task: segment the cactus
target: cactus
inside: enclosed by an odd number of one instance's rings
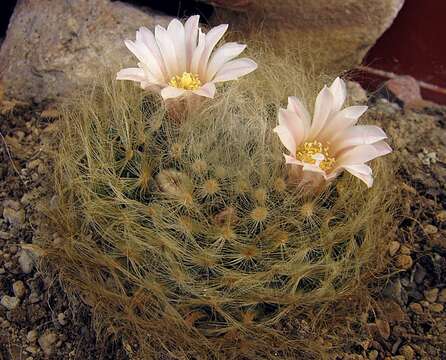
[[[59,206],[53,216],[65,240],[57,247],[47,245],[48,259],[57,269],[65,282],[82,294],[85,301],[93,306],[100,326],[140,340],[137,348],[143,358],[163,358],[163,353],[175,358],[297,358],[303,354],[320,354],[330,347],[320,343],[317,311],[347,300],[382,267],[392,200],[389,173],[383,161],[375,162],[376,182],[370,191],[358,180],[346,174],[319,194],[311,194],[287,182],[287,168],[283,161],[281,144],[272,131],[276,123],[276,109],[286,101],[286,94],[297,93],[309,99],[320,84],[281,60],[276,59],[273,66],[287,68],[286,78],[268,66],[251,78],[224,88],[220,97],[203,103],[193,112],[188,112],[180,125],[172,119],[158,98],[127,83],[105,82],[79,101],[67,107],[60,150],[57,155],[56,178]],[[313,336],[283,325],[294,320],[310,323],[317,333]]]

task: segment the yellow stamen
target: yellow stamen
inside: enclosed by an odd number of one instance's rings
[[[296,159],[309,164],[313,164],[317,165],[321,169],[325,171],[331,169],[335,162],[335,158],[330,156],[328,147],[324,147],[320,142],[316,141],[306,142],[297,149],[296,155]]]
[[[174,87],[183,89],[188,90],[196,90],[202,86],[201,82],[197,74],[187,73],[189,72],[185,72],[180,76],[176,75],[170,80],[169,85]]]

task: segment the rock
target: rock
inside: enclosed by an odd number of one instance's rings
[[[429,305],[429,310],[434,313],[439,313],[443,311],[444,309],[444,305],[439,303],[434,303]]]
[[[10,207],[5,207],[3,211],[3,216],[10,224],[15,226],[19,226],[23,224],[25,220],[25,213],[24,209],[16,210]]]
[[[20,265],[21,269],[23,273],[28,274],[32,272],[34,264],[33,263],[33,259],[29,253],[25,250],[22,250],[19,257],[18,261]]]
[[[407,270],[411,268],[413,264],[413,262],[412,258],[408,255],[399,255],[396,259],[396,266],[400,269]]]
[[[31,343],[33,343],[37,340],[38,334],[39,333],[35,330],[32,330],[27,333],[27,341]]]
[[[10,233],[4,231],[0,231],[0,239],[5,240],[9,240],[11,238],[11,234],[8,234]]]
[[[401,347],[400,351],[399,351],[402,356],[404,356],[404,359],[407,360],[413,360],[415,357],[415,352],[410,345],[403,345],[405,346]]]
[[[384,301],[380,302],[381,311],[386,319],[387,320],[391,322],[399,322],[407,320],[407,314],[402,310],[400,305],[394,301],[390,300],[386,300],[388,301]]]
[[[423,313],[423,309],[421,305],[418,303],[411,303],[409,306],[410,309],[415,313],[419,315]]]
[[[246,12],[236,18],[231,11],[220,11],[215,19],[216,23],[226,22],[231,24],[231,30],[238,31],[248,31],[247,27],[254,29],[263,28],[268,30],[261,36],[266,40],[270,37],[276,39],[277,32],[279,40],[282,34],[286,39],[287,46],[291,48],[296,45],[303,46],[310,56],[310,61],[317,66],[327,67],[336,72],[351,68],[356,65],[360,64],[364,56],[382,34],[392,23],[404,3],[404,0],[377,0],[373,1],[355,0],[324,0],[298,1],[254,0]],[[229,4],[230,0],[224,1]],[[204,0],[209,2],[214,0]]]
[[[41,348],[46,356],[50,356],[53,353],[54,349],[54,345],[57,341],[57,335],[54,333],[50,331],[39,337],[38,342]]]
[[[439,291],[439,289],[438,288],[434,288],[432,289],[426,290],[423,292],[426,300],[432,303],[436,302],[438,297]]]
[[[369,352],[368,357],[369,360],[377,360],[379,355],[378,351],[377,350],[373,350]]]
[[[57,319],[59,323],[59,324],[63,326],[66,325],[67,321],[65,319],[65,314],[63,313],[59,313],[57,317]]]
[[[438,221],[443,222],[445,222],[446,220],[446,210],[442,210],[437,213],[437,217]]]
[[[411,251],[412,250],[408,247],[404,245],[402,245],[400,249],[400,253],[404,255],[410,255]]]
[[[388,339],[390,335],[390,326],[387,320],[377,319],[375,323],[380,335],[385,339]]]
[[[43,100],[69,94],[77,87],[90,83],[100,73],[110,69],[114,72],[118,69],[120,64],[131,65],[137,62],[125,47],[123,39],[134,39],[136,30],[141,26],[152,28],[157,24],[166,25],[170,18],[152,12],[140,10],[128,4],[106,0],[79,0],[75,1],[43,0],[19,0],[10,21],[7,34],[0,51],[0,79],[3,83],[6,96],[21,100],[34,100],[39,102]]]
[[[446,301],[446,288],[445,288],[441,290],[438,297],[438,302],[443,303],[445,303]]]
[[[383,295],[396,301],[400,304],[402,303],[402,289],[401,280],[398,278],[393,281],[389,282],[385,289],[383,291]]]
[[[18,306],[20,302],[19,298],[5,295],[5,296],[2,297],[0,301],[1,305],[2,305],[9,310],[14,310]]]
[[[416,264],[415,269],[414,277],[414,281],[418,284],[422,284],[425,277],[426,277],[427,273],[424,267],[419,264]]]
[[[208,0],[204,2],[209,2],[209,3],[218,7],[226,8],[229,9],[237,11],[241,11],[245,10],[252,4],[252,0]]]
[[[27,352],[34,355],[35,354],[37,354],[38,350],[39,352],[38,348],[37,348],[34,346],[27,346],[25,349]],[[33,359],[32,356],[31,359]]]
[[[25,295],[26,291],[26,289],[24,283],[21,281],[17,281],[13,283],[13,291],[15,296],[20,299]]]
[[[391,95],[390,101],[398,101],[405,106],[410,106],[418,103],[422,101],[420,86],[417,80],[410,76],[398,76],[394,78],[389,80],[385,84],[385,89],[389,95]]]
[[[366,91],[358,82],[352,81],[346,81],[348,96],[348,101],[354,105],[367,104],[368,100],[367,92]]]
[[[435,226],[431,224],[426,224],[428,225],[423,226],[423,228],[426,233],[426,234],[430,235],[435,234],[438,232],[438,228]]]
[[[392,241],[389,245],[389,252],[390,256],[395,256],[399,249],[400,249],[401,245],[398,241]]]

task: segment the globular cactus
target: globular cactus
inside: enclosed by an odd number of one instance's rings
[[[288,169],[284,163],[281,144],[272,130],[276,124],[277,108],[296,87],[290,89],[291,84],[299,83],[309,90],[312,84],[289,70],[286,80],[270,77],[271,68],[265,68],[256,77],[222,89],[222,94],[186,114],[182,124],[172,121],[159,99],[127,83],[105,83],[66,111],[60,151],[57,155],[56,182],[60,205],[55,218],[65,239],[57,248],[47,246],[48,257],[66,283],[74,287],[95,310],[100,325],[107,330],[140,340],[134,351],[139,350],[142,358],[221,359],[242,358],[297,358],[302,352],[314,354],[330,348],[318,339],[323,333],[312,335],[288,324],[304,321],[320,329],[312,317],[322,308],[346,300],[381,267],[389,220],[390,186],[382,162],[375,162],[376,183],[370,191],[357,179],[345,174],[321,193],[315,195],[292,185],[287,181]]]

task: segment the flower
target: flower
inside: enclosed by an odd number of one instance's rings
[[[215,83],[234,80],[255,70],[258,66],[253,60],[246,58],[236,58],[244,51],[246,45],[230,42],[223,45],[214,51],[215,47],[227,30],[228,25],[224,24],[213,28],[205,34],[199,29],[199,15],[188,18],[184,25],[177,19],[173,19],[166,29],[158,25],[155,28],[154,34],[145,27],[141,27],[136,33],[136,41],[125,40],[125,45],[139,60],[138,67],[122,69],[117,74],[117,80],[129,80],[139,82],[143,89],[150,89],[160,93],[164,100],[181,97],[190,94],[213,98],[216,90]]]
[[[278,117],[279,125],[274,129],[283,144],[291,154],[285,155],[286,164],[297,165],[302,172],[302,176],[311,178],[318,177],[330,181],[334,179],[344,170],[361,179],[369,187],[373,185],[372,169],[366,164],[373,159],[387,154],[392,151],[389,145],[384,141],[387,137],[383,130],[377,126],[369,125],[356,125],[360,117],[367,110],[367,106],[353,106],[342,109],[347,95],[346,86],[343,80],[337,78],[330,87],[325,86],[317,97],[312,121],[309,113],[298,98],[289,96],[287,109],[279,109]]]

